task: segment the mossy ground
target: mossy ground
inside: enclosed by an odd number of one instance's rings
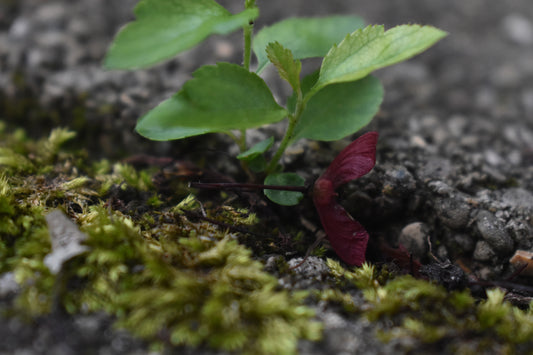
[[[74,133],[58,128],[40,141],[29,140],[23,131],[8,132],[1,126],[0,168],[0,274],[13,273],[20,289],[2,317],[23,316],[30,319],[59,308],[73,314],[104,311],[115,317],[117,325],[158,346],[203,346],[239,352],[292,354],[296,352],[299,339],[320,340],[322,326],[314,317],[315,313],[308,305],[321,300],[331,307],[341,303],[345,316],[352,320],[364,316],[376,324],[377,335],[384,341],[400,337],[411,337],[429,349],[444,349],[449,352],[471,353],[496,349],[506,352],[533,350],[533,313],[512,306],[503,300],[504,292],[497,290],[489,290],[487,299],[479,300],[472,297],[468,289],[448,293],[442,286],[406,275],[400,276],[388,271],[386,266],[378,268],[368,265],[351,270],[330,259],[327,263],[331,276],[319,292],[281,290],[277,278],[266,272],[258,257],[258,250],[271,250],[272,239],[250,241],[251,236],[240,232],[244,228],[265,230],[261,216],[254,215],[243,206],[234,206],[230,203],[202,203],[179,181],[174,184],[172,195],[163,195],[155,188],[153,180],[157,170],[138,170],[129,165],[106,161],[90,162],[84,152],[62,150],[62,144],[73,138]],[[62,210],[88,236],[84,243],[89,249],[64,263],[61,271],[54,275],[43,261],[52,250],[45,215],[56,208]],[[277,273],[284,274],[295,272],[281,265]],[[363,294],[362,301],[356,301],[352,293]],[[238,224],[241,229],[230,228]]]

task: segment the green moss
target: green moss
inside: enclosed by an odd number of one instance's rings
[[[73,314],[104,311],[116,317],[116,324],[147,340],[167,346],[182,345],[194,346],[206,345],[219,349],[260,354],[295,354],[298,339],[318,340],[321,333],[321,324],[312,320],[314,312],[304,305],[307,292],[289,292],[278,287],[277,279],[263,270],[263,264],[253,259],[251,251],[239,243],[236,235],[217,225],[203,221],[190,221],[182,211],[201,211],[226,223],[254,225],[259,219],[247,210],[226,206],[211,208],[201,205],[192,195],[176,205],[168,205],[154,190],[151,171],[138,171],[128,165],[111,163],[104,160],[92,165],[83,160],[83,154],[63,152],[59,147],[74,135],[66,130],[54,130],[48,138],[35,142],[19,131],[15,137],[0,129],[4,152],[28,157],[27,163],[17,158],[0,162],[5,173],[0,176],[0,273],[13,272],[21,289],[10,312],[32,318],[49,312],[58,305]],[[52,251],[44,214],[59,207],[76,221],[87,237],[88,251],[65,262],[59,275],[52,274],[43,263],[44,257]],[[143,213],[137,213],[135,208],[125,208],[130,204],[143,206]],[[185,190],[176,194],[185,196]]]
[[[17,192],[10,183],[11,178],[0,176],[0,273],[7,272],[13,272],[15,279],[20,285],[27,286],[22,289],[21,296],[14,305],[15,309],[23,309],[28,315],[36,315],[50,310],[51,302],[50,294],[53,288],[53,280],[48,269],[44,266],[42,259],[51,250],[45,221],[42,216],[43,210],[40,206],[21,201]]]
[[[342,307],[345,312],[353,313],[361,310],[355,303],[352,296],[349,293],[345,293],[337,289],[325,289],[327,290],[317,291],[314,293],[318,300],[323,301],[330,302],[338,304]]]
[[[340,282],[344,281],[348,281],[356,286],[361,289],[375,289],[378,285],[376,278],[376,271],[374,266],[368,263],[364,263],[360,268],[354,268],[354,271],[347,270],[341,266],[339,262],[332,259],[327,259],[327,264],[330,269],[333,276]]]
[[[378,335],[385,341],[395,338],[411,337],[427,344],[438,344],[448,339],[446,350],[451,352],[472,353],[494,349],[502,349],[513,353],[519,348],[533,350],[533,314],[532,307],[525,313],[504,300],[504,292],[498,289],[487,291],[487,299],[479,302],[473,298],[468,290],[449,292],[439,285],[407,275],[390,278],[390,274],[385,282],[378,282],[383,271],[377,272],[370,264],[354,270],[346,270],[338,262],[327,260],[332,274],[341,284],[347,282],[358,287],[362,291],[365,301],[362,314],[373,322],[381,322],[382,326]],[[329,296],[335,301],[340,297]],[[465,347],[464,343],[469,343],[469,350]]]
[[[136,189],[140,191],[147,191],[151,188],[153,188],[150,172],[146,171],[141,171],[139,172],[130,165],[124,164],[115,164],[113,167],[113,175],[116,180],[116,183],[125,183],[126,185]]]
[[[320,332],[319,324],[309,321],[314,312],[302,305],[305,294],[277,290],[277,279],[262,270],[263,265],[251,258],[251,252],[238,243],[234,235],[221,231],[215,226],[205,223],[199,225],[191,223],[181,216],[169,226],[159,224],[152,230],[142,232],[129,217],[116,213],[111,215],[102,207],[92,207],[90,213],[80,219],[82,230],[90,236],[86,243],[91,249],[77,269],[70,271],[73,277],[78,279],[79,290],[69,292],[64,297],[66,308],[71,312],[78,312],[84,308],[94,312],[103,309],[118,316],[117,325],[124,327],[143,338],[158,341],[162,332],[170,334],[167,341],[174,345],[194,345],[207,344],[217,349],[232,350],[248,349],[250,353],[269,354],[273,353],[294,354],[299,338],[318,339]]]

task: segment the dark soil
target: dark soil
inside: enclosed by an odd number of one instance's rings
[[[425,53],[409,61],[377,72],[385,87],[385,99],[380,112],[367,129],[379,131],[378,161],[373,171],[341,192],[342,202],[351,213],[368,228],[371,237],[367,258],[376,262],[384,260],[382,244],[392,247],[404,246],[423,263],[434,262],[432,255],[441,262],[449,261],[462,267],[471,279],[502,281],[516,270],[508,261],[516,250],[533,250],[533,10],[529,0],[503,0],[491,3],[479,0],[419,1],[270,1],[258,2],[263,14],[257,27],[294,15],[359,14],[369,23],[384,24],[388,27],[406,23],[430,24],[449,32],[449,36]],[[66,126],[79,132],[78,146],[86,148],[92,157],[121,158],[140,153],[197,161],[202,155],[213,161],[209,168],[233,175],[238,165],[231,159],[218,159],[230,148],[227,141],[215,134],[179,142],[152,143],[133,133],[136,120],[144,112],[179,89],[193,70],[202,65],[223,60],[240,61],[240,35],[210,38],[207,43],[151,70],[131,72],[108,72],[101,69],[101,61],[110,42],[118,28],[132,18],[133,1],[84,0],[80,1],[0,0],[0,117],[13,127],[23,127],[36,138],[56,126]],[[104,315],[81,319],[53,315],[28,326],[17,321],[1,322],[0,333],[5,351],[24,354],[149,353],[144,344],[112,329]],[[372,324],[345,320],[338,313],[326,312],[319,317],[325,322],[325,341],[319,344],[302,344],[302,354],[406,352],[412,344],[399,342],[384,344],[375,339]],[[310,176],[318,174],[349,140],[332,144],[320,144],[320,152],[303,144],[303,157],[287,159],[287,169],[305,171]],[[281,98],[286,88],[274,79],[274,70],[265,73],[268,82],[279,88]],[[237,11],[240,1],[220,1]],[[523,276],[515,280],[520,284],[531,284],[531,278]],[[359,334],[357,342],[349,337],[353,333]],[[519,304],[527,304],[529,299],[518,299]]]

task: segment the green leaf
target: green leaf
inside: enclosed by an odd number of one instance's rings
[[[245,129],[281,121],[287,114],[286,110],[277,104],[264,80],[254,73],[250,72],[239,65],[227,63],[219,63],[215,66],[203,66],[193,74],[194,78],[185,84],[183,90],[188,100],[198,109],[210,115],[200,121],[192,116],[188,121],[198,127],[212,128],[216,127],[218,131],[233,129]]]
[[[319,79],[313,91],[317,91],[329,84],[353,81],[363,78],[375,70],[403,61],[420,53],[448,34],[445,32],[430,26],[410,25],[401,25],[393,28],[385,32],[383,26],[370,26],[358,30],[347,36],[338,46],[334,46],[325,57],[321,67]]]
[[[301,62],[298,60],[294,60],[292,52],[288,49],[284,48],[279,42],[273,42],[268,44],[266,51],[268,57],[271,63],[273,63],[277,69],[281,78],[287,81],[296,93],[299,90],[300,82]]]
[[[215,66],[205,66],[199,69],[193,74],[194,78],[185,84],[183,90],[159,105],[139,120],[136,129],[141,135],[154,140],[165,140],[178,139],[211,132],[222,132],[234,129],[246,129],[280,121],[287,115],[286,111],[276,103],[269,89],[260,77],[235,64],[220,63]]]
[[[184,97],[183,93],[181,92],[161,103],[138,120],[135,129],[139,134],[151,140],[162,141],[180,139],[188,137],[217,131],[216,129],[192,127],[189,122],[184,122],[190,126],[180,124],[180,119],[199,115],[200,113],[192,107],[188,101]]]
[[[263,154],[273,145],[274,140],[273,136],[267,139],[256,144],[252,147],[246,151],[238,155],[236,159],[242,160],[247,162],[248,166],[252,171],[256,172],[262,172],[266,169],[267,164],[266,160]]]
[[[256,173],[264,172],[267,166],[267,162],[265,157],[263,156],[265,155],[259,155],[247,161],[247,164],[251,171],[255,172]]]
[[[237,159],[248,161],[249,159],[253,159],[255,157],[264,153],[273,145],[274,139],[275,138],[271,137],[258,143],[246,151],[241,153],[237,156]]]
[[[141,0],[133,10],[137,20],[127,24],[116,36],[108,52],[103,65],[109,69],[132,69],[149,67],[171,58],[177,54],[191,48],[202,41],[211,34],[227,34],[242,27],[258,16],[258,9],[248,9],[238,14],[233,15],[213,0]]]
[[[290,206],[298,204],[304,196],[302,192],[289,191],[273,190],[265,189],[264,194],[272,201],[276,203],[281,205]],[[294,173],[278,173],[269,175],[265,178],[264,183],[266,185],[291,186],[305,186],[305,180],[300,176]]]
[[[382,101],[384,92],[383,88],[379,80],[372,76],[368,76],[360,80],[352,82],[335,84],[327,86],[310,98],[294,130],[294,140],[305,138],[316,140],[329,141],[340,139],[356,132],[369,123],[377,112]]]
[[[282,46],[291,50],[295,59],[301,59],[315,57],[321,57],[327,54],[332,45],[339,42],[346,34],[364,26],[363,20],[359,17],[355,16],[331,16],[322,18],[292,18],[281,21],[269,27],[265,27],[258,32],[253,41],[253,49],[258,61],[257,73],[259,73],[268,65],[269,61],[265,51],[268,44],[275,41],[279,42]]]

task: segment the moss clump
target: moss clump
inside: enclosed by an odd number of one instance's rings
[[[384,281],[378,282],[381,276],[373,267],[366,265],[353,271],[344,269],[338,262],[327,260],[332,273],[340,283],[350,283],[362,290],[366,305],[360,307],[361,311],[371,322],[382,322],[380,337],[386,341],[395,338],[413,337],[426,344],[447,344],[440,350],[455,353],[470,353],[495,349],[504,349],[510,353],[527,350],[533,351],[533,304],[528,311],[520,310],[504,300],[504,292],[498,289],[487,290],[487,300],[476,301],[467,290],[449,292],[442,286],[407,275],[392,278],[388,274]]]
[[[42,214],[44,208],[34,205],[30,202],[20,200],[18,191],[10,185],[10,178],[0,174],[0,274],[7,272],[12,272],[18,284],[23,285],[31,285],[31,287],[24,287],[16,306],[31,315],[40,313],[44,311],[49,311],[50,301],[49,295],[53,287],[53,281],[48,270],[41,261],[50,250],[50,244],[45,220]]]
[[[191,196],[174,205],[166,202],[180,200],[175,198],[162,201],[151,182],[151,171],[137,171],[126,164],[112,164],[104,161],[91,165],[81,159],[84,154],[71,154],[60,151],[61,144],[74,135],[64,130],[55,130],[48,138],[33,143],[22,133],[2,140],[7,143],[0,152],[11,154],[15,159],[0,160],[4,174],[0,176],[0,273],[13,272],[21,288],[10,311],[32,317],[47,313],[58,306],[73,314],[104,311],[116,317],[116,325],[156,344],[168,346],[182,345],[195,346],[206,345],[218,349],[263,354],[294,354],[300,338],[315,340],[320,337],[320,324],[311,320],[315,314],[303,304],[307,292],[291,292],[279,289],[276,278],[263,271],[263,265],[252,258],[251,251],[238,242],[236,236],[218,225],[202,221],[191,221],[183,211],[197,211],[202,206]],[[59,207],[76,221],[87,237],[84,243],[90,250],[65,262],[60,273],[55,275],[48,270],[42,259],[52,251],[44,214]],[[258,218],[245,210],[224,206],[214,213],[222,220],[254,225]],[[30,157],[19,166],[15,163],[17,155]],[[206,208],[208,216],[214,212]],[[186,196],[186,190],[177,193]]]
[[[179,214],[174,221],[167,216],[168,225],[157,224],[152,230],[142,232],[129,217],[117,213],[110,215],[103,207],[95,207],[82,219],[82,230],[90,236],[86,243],[92,250],[68,272],[77,280],[78,290],[70,291],[66,297],[66,307],[71,312],[78,312],[82,308],[94,311],[104,309],[115,314],[118,319],[117,324],[146,339],[155,340],[168,333],[167,341],[174,345],[188,345],[195,346],[206,344],[218,349],[231,350],[246,350],[251,353],[271,354],[275,353],[290,354],[295,353],[297,342],[300,338],[317,339],[320,333],[318,324],[309,321],[314,312],[301,304],[307,293],[291,293],[277,290],[277,279],[263,271],[263,265],[251,258],[251,252],[238,243],[235,236],[207,223],[193,224]]]

